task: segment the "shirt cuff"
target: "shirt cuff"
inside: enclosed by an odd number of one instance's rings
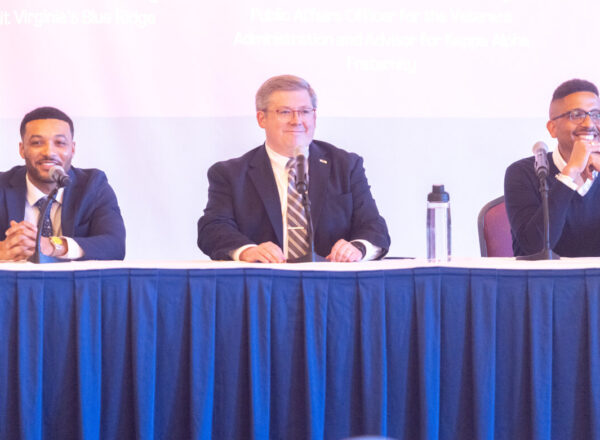
[[[581,196],[585,196],[589,190],[594,180],[586,180],[582,185],[578,186],[570,176],[560,173],[555,176],[557,180],[558,180],[567,186],[574,191],[578,192]],[[595,171],[593,171],[593,178],[595,179],[598,173]]]
[[[248,244],[250,245],[245,245],[232,251],[230,251],[230,257],[235,261],[240,261],[239,257],[242,252],[248,248],[258,246],[255,244]]]
[[[361,261],[368,261],[376,259],[381,253],[382,249],[379,247],[372,244],[368,241],[363,239],[356,239],[351,241],[356,241],[362,243],[365,247],[366,251],[364,256]]]
[[[577,191],[578,187],[578,186],[570,176],[561,173],[557,173],[559,174],[556,174],[555,178],[574,191]]]
[[[84,251],[77,243],[73,238],[66,237],[62,237],[67,243],[67,253],[64,255],[57,258],[75,260],[80,258],[84,256]]]

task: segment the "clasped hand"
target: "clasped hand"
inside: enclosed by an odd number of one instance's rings
[[[0,242],[0,260],[11,261],[19,261],[28,259],[34,253],[37,233],[37,227],[31,223],[25,220],[18,222],[11,220],[9,228],[5,231],[6,239]],[[47,255],[51,255],[54,248],[47,237],[42,237],[41,242],[41,251]]]

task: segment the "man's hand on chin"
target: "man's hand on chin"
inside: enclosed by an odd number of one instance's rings
[[[566,166],[563,170],[563,174],[569,175],[574,181],[580,185],[584,183],[587,178],[592,178],[592,171],[600,169],[600,163],[596,167],[597,157],[591,157],[595,153],[600,153],[600,143],[595,140],[592,134],[583,133],[577,136],[577,140],[574,143],[570,158]]]
[[[600,153],[595,152],[590,154],[587,165],[581,174],[584,181],[587,179],[594,180],[593,171],[600,172]]]

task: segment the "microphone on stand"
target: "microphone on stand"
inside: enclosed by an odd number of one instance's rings
[[[544,142],[540,141],[535,143],[532,150],[534,154],[535,160],[534,164],[536,175],[539,179],[548,177],[549,168],[548,159],[547,161],[548,146]]]
[[[325,258],[315,253],[314,248],[314,236],[310,203],[308,195],[308,184],[307,171],[306,154],[308,147],[297,146],[294,150],[294,154],[296,161],[296,179],[295,183],[297,192],[302,196],[302,204],[304,208],[307,224],[307,231],[309,247],[307,254],[292,261],[288,261],[291,263],[298,262],[311,262],[326,261]]]
[[[51,207],[51,201],[54,201],[59,188],[64,187],[70,184],[70,178],[62,166],[55,165],[49,169],[49,176],[57,185],[46,198],[40,210],[40,215],[38,220],[35,250],[32,256],[30,256],[28,260],[34,263],[41,263],[62,262],[69,261],[65,259],[60,259],[45,255],[41,251],[41,234],[42,232],[44,219]]]
[[[307,191],[307,186],[306,163],[305,148],[300,146],[296,146],[294,150],[294,155],[296,159],[296,188],[298,192],[302,195]]]
[[[548,195],[548,187],[547,178],[549,171],[549,166],[547,157],[548,149],[547,145],[540,141],[535,143],[532,150],[535,158],[534,165],[535,173],[539,181],[539,189],[542,201],[543,221],[543,228],[544,232],[543,239],[543,249],[536,253],[531,255],[517,257],[518,260],[555,260],[560,259],[560,256],[552,251],[550,247],[549,218]]]
[[[49,175],[52,180],[56,182],[59,188],[68,186],[70,183],[70,178],[66,172],[65,172],[63,166],[55,165],[49,169]]]

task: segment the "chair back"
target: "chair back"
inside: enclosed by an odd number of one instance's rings
[[[505,206],[504,195],[487,203],[480,211],[478,217],[478,228],[481,257],[510,257],[514,256],[512,246],[512,239],[510,225],[507,215]]]

